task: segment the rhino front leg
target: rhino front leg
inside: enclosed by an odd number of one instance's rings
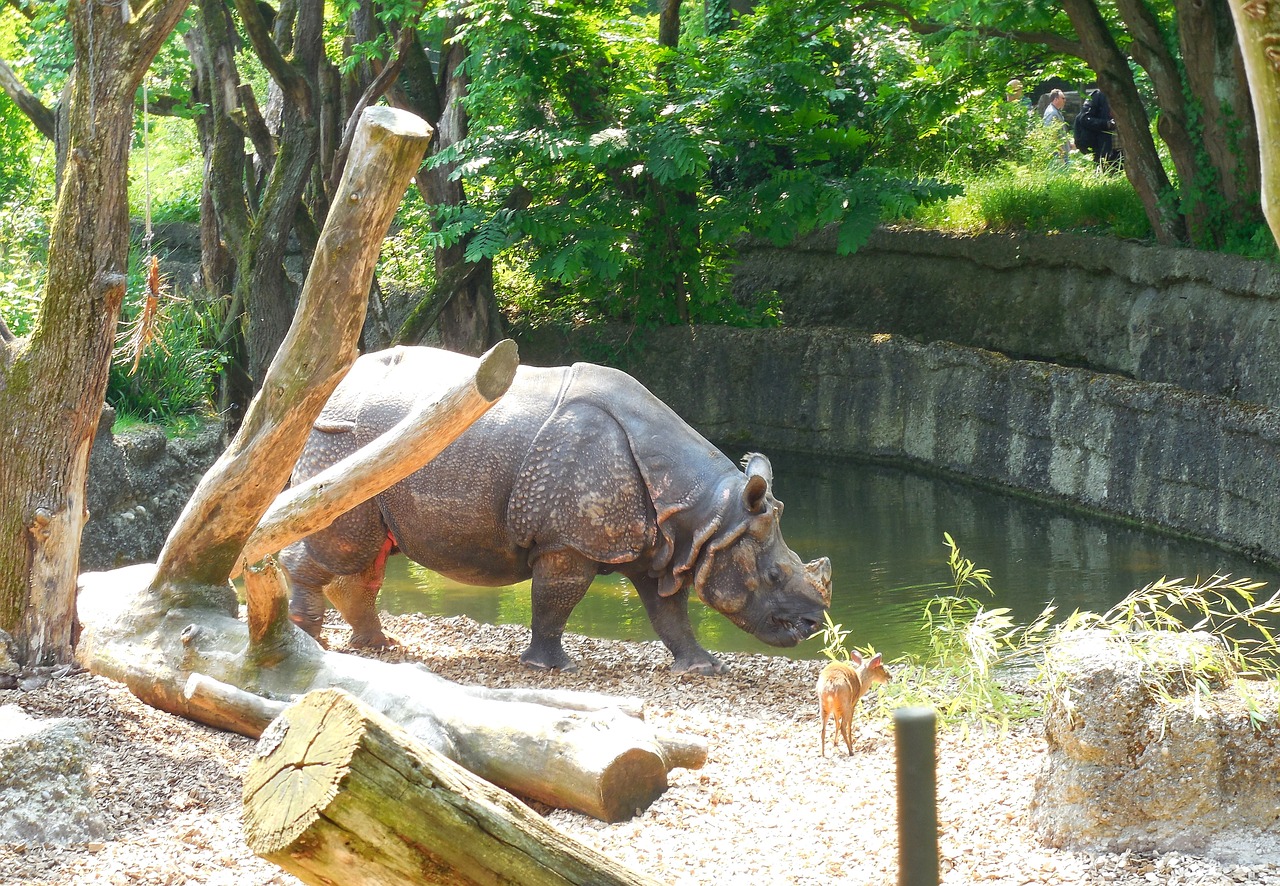
[[[675,658],[671,669],[678,673],[716,674],[725,672],[726,666],[700,645],[690,623],[688,611],[689,589],[684,588],[667,597],[660,595],[655,582],[645,581],[634,583],[656,633]]]
[[[577,670],[577,663],[563,650],[562,637],[567,621],[573,609],[583,598],[597,572],[596,564],[569,550],[542,553],[533,561],[531,639],[530,645],[520,657],[522,663],[539,669],[570,671]]]

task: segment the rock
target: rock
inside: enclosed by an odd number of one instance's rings
[[[90,753],[89,739],[91,726],[88,720],[67,718],[40,720],[31,717],[16,705],[0,706],[0,844],[37,844],[65,847],[101,840],[109,834],[101,808],[91,794],[85,769]]]
[[[21,672],[21,667],[18,662],[16,645],[11,636],[3,631],[0,631],[0,676],[16,677]]]
[[[1070,634],[1052,650],[1045,664],[1051,682],[1044,720],[1048,750],[1035,784],[1031,823],[1043,841],[1053,847],[1112,852],[1191,851],[1226,860],[1254,863],[1280,859],[1280,758],[1276,692],[1272,685],[1237,681],[1220,642],[1204,633],[1143,632],[1126,634],[1091,629]],[[1272,719],[1255,729],[1250,716],[1250,694],[1256,709]]]
[[[99,571],[156,560],[169,531],[204,473],[221,451],[221,425],[216,421],[211,421],[190,437],[169,440],[161,429],[143,426],[115,436],[111,429],[115,411],[106,406],[92,447],[87,500],[91,516],[82,536],[81,567],[83,571]]]

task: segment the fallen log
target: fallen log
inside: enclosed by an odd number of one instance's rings
[[[352,696],[339,690],[314,691],[284,710],[264,734],[244,779],[245,839],[252,850],[307,883],[377,882],[388,886],[431,883],[613,886],[657,884],[558,831],[528,807],[430,749]]]
[[[269,699],[213,679],[204,674],[192,673],[184,684],[183,695],[187,702],[190,719],[257,739],[271,722],[288,707],[287,703]]]
[[[667,771],[677,766],[693,768],[705,761],[706,748],[699,738],[663,735],[627,711],[639,708],[636,699],[616,699],[596,693],[505,691],[459,685],[412,663],[394,664],[326,650],[286,619],[274,619],[272,635],[251,644],[248,625],[236,616],[238,606],[230,586],[189,589],[181,597],[153,587],[154,565],[144,564],[104,573],[82,574],[78,609],[84,628],[76,659],[88,669],[122,683],[147,704],[195,720],[242,732],[239,703],[210,703],[204,694],[184,692],[191,674],[200,674],[267,699],[284,701],[321,688],[342,687],[400,725],[419,740],[483,778],[518,795],[609,821],[621,821],[648,807],[667,787]],[[261,580],[279,573],[268,564]]]

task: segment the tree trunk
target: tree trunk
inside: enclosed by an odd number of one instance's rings
[[[1168,149],[1180,185],[1181,205],[1192,243],[1205,247],[1221,247],[1231,226],[1247,220],[1258,187],[1256,130],[1233,24],[1224,0],[1191,0],[1177,3],[1176,24],[1182,56],[1177,58],[1165,38],[1165,26],[1157,20],[1149,5],[1139,0],[1119,0],[1117,7],[1133,40],[1127,50],[1149,75],[1159,97],[1158,130]]]
[[[232,431],[238,426],[253,390],[259,386],[292,318],[299,288],[286,272],[285,255],[300,216],[306,214],[304,196],[317,176],[321,133],[320,85],[324,63],[322,19],[323,5],[319,0],[301,0],[291,14],[278,16],[274,37],[253,0],[238,0],[235,4],[248,37],[283,100],[279,130],[271,133],[251,90],[240,80],[234,56],[242,41],[222,0],[200,0],[201,24],[198,35],[187,38],[197,75],[199,93],[210,106],[209,121],[198,124],[215,218],[206,222],[217,234],[206,239],[203,268],[223,270],[221,275],[206,274],[205,285],[228,300],[228,315],[221,344],[234,357],[221,386],[219,404]],[[318,212],[325,210],[323,188],[312,188]],[[243,146],[250,139],[256,152],[252,162]]]
[[[1229,0],[1231,11],[1237,28],[1243,63],[1247,75],[1258,132],[1258,140],[1261,147],[1260,170],[1262,209],[1274,238],[1280,245],[1280,155],[1277,148],[1280,143],[1280,31],[1280,4],[1247,0]]]
[[[1259,221],[1260,170],[1258,133],[1240,46],[1227,0],[1180,0],[1174,5],[1187,87],[1196,100],[1198,113],[1192,133],[1202,147],[1213,174],[1201,187],[1196,197],[1212,207],[1211,229],[1203,232],[1192,231],[1194,241],[1205,246],[1221,247],[1225,241],[1225,228]],[[1179,177],[1192,175],[1178,166]]]
[[[614,886],[654,883],[558,831],[526,806],[416,740],[397,725],[339,689],[312,692],[284,711],[261,741],[244,781],[246,840],[252,850],[309,884],[359,881],[410,886],[426,883]]]
[[[466,240],[451,247],[435,250],[436,287],[429,306],[418,305],[414,312],[420,319],[428,316],[438,332],[441,346],[462,353],[478,355],[504,336],[504,322],[494,293],[492,262],[488,259],[472,264],[465,260]],[[438,137],[431,150],[436,153],[453,145],[466,136],[467,118],[463,103],[468,83],[459,70],[468,53],[464,43],[449,39],[455,24],[446,25],[446,38],[440,62],[440,72],[436,73],[421,46],[415,43],[407,55],[401,86],[392,95],[394,102],[422,115],[437,129]],[[427,205],[459,206],[467,202],[461,181],[449,181],[453,166],[429,169],[424,165],[414,180]],[[408,324],[396,340],[413,345],[423,341],[429,329],[420,323]]]
[[[116,7],[72,2],[68,8],[76,54],[68,104],[68,158],[50,238],[48,276],[35,331],[29,340],[0,344],[7,352],[0,366],[0,510],[0,627],[17,640],[20,660],[29,665],[71,661],[80,537],[87,516],[85,500],[89,452],[102,408],[119,309],[124,295],[129,237],[126,170],[132,134],[135,93],[156,52],[185,9],[187,0],[151,3],[126,23]]]
[[[1097,75],[1103,91],[1107,94],[1125,150],[1124,169],[1143,205],[1158,242],[1167,245],[1186,242],[1185,220],[1168,198],[1173,189],[1161,162],[1149,128],[1149,122],[1126,59],[1093,0],[1064,0],[1063,7],[1080,39],[1082,56]]]

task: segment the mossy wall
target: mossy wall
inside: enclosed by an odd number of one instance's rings
[[[789,250],[754,243],[743,249],[735,274],[735,292],[742,301],[776,290],[787,326],[838,326],[866,333],[894,333],[924,342],[942,340],[1035,360],[1085,367],[1147,381],[1171,383],[1195,391],[1280,407],[1280,266],[1222,254],[1073,235],[952,235],[935,232],[878,230],[865,247],[852,256],[837,256],[830,234],[818,235]]]

